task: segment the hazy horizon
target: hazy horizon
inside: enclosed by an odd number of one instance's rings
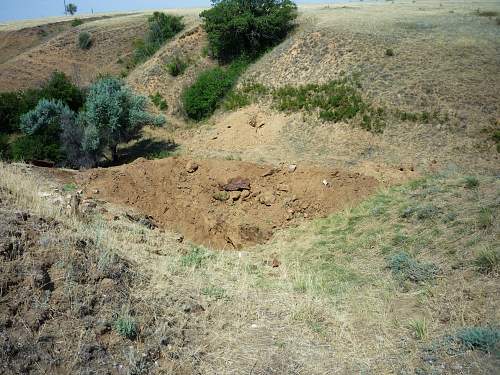
[[[76,15],[83,14],[111,12],[124,12],[146,10],[150,9],[171,8],[207,7],[211,5],[211,0],[186,0],[182,1],[168,0],[145,0],[141,1],[135,0],[67,0],[66,2],[72,2],[76,4],[78,8]],[[0,13],[0,22],[42,18],[54,16],[64,16],[64,0],[2,0],[2,9]],[[331,3],[342,3],[353,2],[349,0],[298,0],[297,3],[322,3],[326,4]]]

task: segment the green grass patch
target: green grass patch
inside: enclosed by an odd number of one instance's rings
[[[166,111],[168,108],[168,104],[161,94],[158,92],[153,95],[150,95],[151,102],[155,105],[155,107],[162,111]]]
[[[188,254],[181,256],[180,262],[183,267],[192,268],[196,269],[201,267],[205,261],[211,258],[213,254],[206,250],[200,247],[193,247]]]
[[[136,338],[138,334],[138,327],[135,319],[131,316],[127,310],[123,310],[116,319],[114,323],[114,328],[116,332],[122,336],[132,340]]]
[[[474,263],[478,270],[482,273],[487,274],[491,273],[496,272],[500,269],[500,249],[489,248],[481,251],[474,261]]]
[[[76,27],[82,25],[84,23],[81,19],[77,18],[76,18],[72,20],[71,25],[72,27]]]
[[[78,44],[80,48],[81,49],[85,50],[90,49],[90,48],[92,45],[92,37],[90,33],[84,31],[80,33],[78,37]]]

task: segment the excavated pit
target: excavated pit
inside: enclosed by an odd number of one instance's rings
[[[81,173],[77,181],[83,188],[86,196],[133,208],[151,217],[163,228],[177,232],[193,242],[217,249],[238,249],[268,241],[276,230],[295,225],[306,219],[323,217],[357,202],[374,191],[378,184],[376,179],[355,173],[349,173],[338,170],[299,165],[295,168],[289,166],[275,167],[245,162],[224,160],[205,160],[195,161],[185,158],[176,157],[151,161],[140,158],[131,164],[105,169],[96,169]]]

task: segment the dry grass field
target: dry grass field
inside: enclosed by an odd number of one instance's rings
[[[167,102],[165,127],[146,129],[140,140],[120,148],[132,164],[86,171],[41,168],[19,163],[0,163],[0,372],[7,374],[262,374],[497,374],[500,370],[500,203],[499,154],[492,134],[500,129],[500,5],[494,1],[444,1],[417,0],[301,6],[297,29],[283,42],[251,65],[240,79],[237,89],[256,84],[270,88],[324,82],[344,76],[358,76],[363,100],[388,112],[382,133],[371,133],[356,124],[322,121],[315,113],[279,111],[271,94],[258,95],[239,109],[221,109],[200,124],[187,121],[178,96],[202,70],[217,64],[203,52],[207,42],[195,10],[176,12],[185,15],[186,29],[126,77],[128,83],[144,96],[159,93]],[[146,32],[145,13],[89,21],[74,29],[57,30],[41,39],[26,36],[28,28],[0,25],[0,51],[8,51],[12,57],[0,61],[0,91],[37,85],[56,66],[85,86],[100,72],[119,73],[136,37]],[[249,196],[217,195],[225,176],[249,180]],[[258,241],[232,237],[235,224],[259,224],[270,235]],[[88,51],[78,51],[74,39],[81,28],[96,34],[96,45]],[[179,54],[190,62],[184,74],[173,78],[164,66]],[[6,31],[25,41],[16,53],[1,35]],[[419,114],[403,120],[399,113]],[[171,155],[168,160],[145,160]]]

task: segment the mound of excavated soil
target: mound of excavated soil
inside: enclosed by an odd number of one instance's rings
[[[161,160],[149,161],[140,158],[131,164],[107,169],[97,169],[81,173],[78,177],[86,195],[116,203],[131,206],[152,217],[161,226],[178,232],[194,242],[217,248],[239,248],[268,241],[276,229],[296,224],[300,220],[324,216],[357,201],[374,191],[378,182],[373,178],[357,174],[351,174],[340,171],[309,167],[298,165],[295,170],[288,165],[278,168],[244,162],[221,160],[203,160],[194,162],[184,158],[170,158]]]

